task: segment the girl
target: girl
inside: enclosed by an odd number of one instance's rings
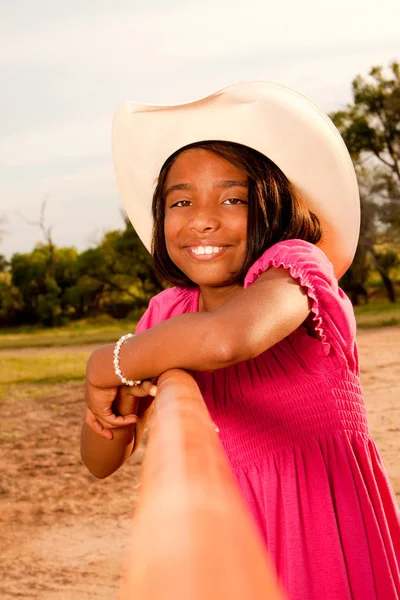
[[[152,246],[155,268],[173,286],[153,298],[136,331],[137,335],[94,351],[87,364],[86,419],[82,432],[82,457],[91,472],[103,478],[120,466],[133,450],[135,417],[132,396],[147,396],[139,415],[148,414],[155,389],[151,380],[172,367],[193,370],[241,489],[251,509],[290,600],[338,599],[343,600],[393,600],[400,597],[399,553],[400,539],[399,513],[395,498],[374,442],[370,437],[360,382],[353,310],[334,277],[343,273],[352,258],[358,231],[358,201],[351,162],[335,129],[319,109],[292,90],[269,84],[239,84],[196,103],[167,108],[124,106],[114,123],[114,155],[119,186],[129,215],[145,243],[149,242],[150,227],[145,210],[155,174],[159,174],[152,202],[153,229]]]

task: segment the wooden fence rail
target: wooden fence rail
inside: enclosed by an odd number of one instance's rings
[[[159,388],[151,420],[138,502],[134,515],[132,536],[122,579],[119,598],[125,600],[282,600],[284,596],[279,587],[264,546],[247,507],[241,495],[200,392],[193,378],[186,372],[174,370],[166,373],[159,379]]]

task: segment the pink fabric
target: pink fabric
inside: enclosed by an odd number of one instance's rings
[[[244,287],[251,285],[261,273],[272,267],[285,267],[306,290],[312,302],[312,314],[306,323],[284,340],[256,358],[225,369],[195,374],[213,420],[220,428],[220,438],[244,496],[247,500],[290,600],[392,600],[400,598],[400,518],[398,506],[376,446],[370,437],[362,391],[360,386],[358,357],[355,336],[356,327],[351,303],[338,286],[330,262],[316,246],[296,239],[279,243],[267,250],[248,272]],[[154,297],[137,328],[138,333],[166,319],[198,309],[198,289],[171,288]]]

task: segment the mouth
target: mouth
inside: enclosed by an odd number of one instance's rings
[[[228,246],[207,246],[201,245],[199,246],[187,246],[186,248],[189,253],[194,259],[204,261],[208,261],[220,256],[228,249]]]

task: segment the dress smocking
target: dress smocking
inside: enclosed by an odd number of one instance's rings
[[[394,600],[400,598],[400,524],[399,509],[378,450],[370,436],[364,400],[359,378],[359,362],[355,338],[356,326],[351,302],[339,287],[330,262],[317,246],[299,240],[278,242],[266,251],[247,273],[244,284],[245,289],[270,267],[287,269],[292,277],[298,281],[309,297],[311,312],[306,322],[282,341],[253,359],[213,372],[196,372],[195,376],[213,420],[219,428],[221,440],[243,495],[246,499],[290,600]],[[198,310],[198,288],[183,289],[175,287],[164,291],[153,299],[137,328],[137,333],[173,316]]]

